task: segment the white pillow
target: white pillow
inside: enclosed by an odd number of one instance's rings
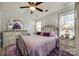
[[[58,38],[58,37],[55,32],[50,32],[50,36],[55,37],[57,40]]]
[[[55,36],[56,35],[55,32],[50,32],[50,36]]]

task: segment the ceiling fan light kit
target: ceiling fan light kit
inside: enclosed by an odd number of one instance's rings
[[[33,11],[37,10],[36,9],[34,6],[30,6],[30,10]]]

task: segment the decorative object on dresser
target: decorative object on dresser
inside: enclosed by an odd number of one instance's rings
[[[10,20],[8,23],[8,30],[23,30],[23,25],[21,20]]]

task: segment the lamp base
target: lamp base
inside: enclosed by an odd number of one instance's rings
[[[65,34],[65,38],[69,39],[70,37],[69,38],[70,34]]]

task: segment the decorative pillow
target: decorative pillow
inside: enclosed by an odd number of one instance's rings
[[[41,32],[41,36],[43,36],[43,32]]]
[[[37,32],[37,35],[41,35],[41,32]]]
[[[58,38],[58,37],[55,32],[51,32],[50,35],[51,36],[56,38],[57,40]]]
[[[48,34],[46,31],[45,33],[44,31],[43,36],[45,36],[49,37],[50,35],[49,31]]]

